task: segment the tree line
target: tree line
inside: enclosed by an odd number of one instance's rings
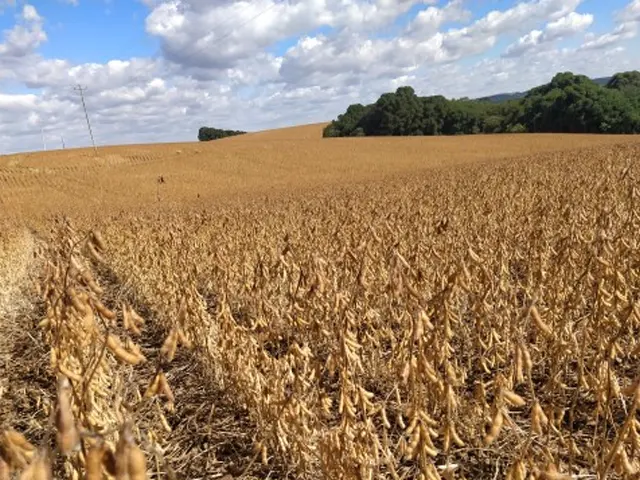
[[[383,94],[375,103],[368,105],[352,104],[323,130],[324,137],[375,136],[447,135],[489,133],[608,133],[623,134],[640,133],[640,71],[617,73],[603,86],[584,76],[566,72],[555,75],[550,83],[529,90],[523,97],[498,103],[486,100],[462,99],[448,99],[440,95],[419,97],[411,86],[400,87],[394,92]]]
[[[198,141],[209,141],[223,138],[232,136],[241,135],[246,133],[245,131],[220,129],[208,127],[200,127],[198,134]]]

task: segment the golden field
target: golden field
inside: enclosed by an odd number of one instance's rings
[[[0,478],[140,478],[463,479],[639,478],[640,470],[640,277],[639,138],[634,136],[520,135],[431,138],[320,139],[321,124],[259,133],[207,143],[103,147],[97,159],[87,149],[0,157],[0,394]]]
[[[0,157],[0,208],[5,214],[22,217],[63,212],[98,213],[123,209],[147,209],[159,203],[182,206],[205,207],[212,201],[229,201],[241,197],[280,193],[383,179],[390,176],[413,175],[435,168],[594,146],[637,141],[636,137],[572,135],[519,135],[459,137],[368,138],[360,139],[321,139],[322,124],[249,134],[245,136],[204,143],[166,144],[100,148],[97,159],[92,149],[62,150]],[[161,175],[166,182],[159,187],[157,181]]]

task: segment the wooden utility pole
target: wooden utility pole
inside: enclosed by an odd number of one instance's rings
[[[95,143],[90,122],[85,102],[84,93],[87,89],[87,87],[83,87],[79,84],[74,87],[75,91],[79,92],[81,100],[82,105],[84,110],[86,121],[91,139],[94,150],[97,156],[98,151]]]

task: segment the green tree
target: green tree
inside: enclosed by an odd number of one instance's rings
[[[640,72],[625,72],[614,75],[606,84],[594,82],[584,75],[575,75],[570,72],[561,72],[554,76],[549,83],[532,89],[521,98],[515,98],[499,103],[489,100],[473,100],[466,98],[448,100],[442,96],[418,97],[412,87],[404,86],[392,92],[382,94],[376,102],[370,105],[355,104],[348,107],[347,111],[325,128],[323,136],[402,135],[448,135],[513,132],[614,133],[640,133]]]
[[[210,141],[227,137],[245,134],[246,132],[242,131],[230,130],[226,130],[208,127],[200,127],[198,134],[198,141]]]
[[[636,112],[640,112],[640,71],[630,71],[615,74],[610,80],[607,85],[607,88],[620,91],[631,105]]]
[[[527,131],[527,127],[520,123],[517,123],[510,126],[507,131],[509,133],[519,134],[528,132]]]
[[[364,132],[362,125],[363,120],[371,109],[373,106],[365,106],[361,104],[352,104],[347,109],[345,113],[338,115],[337,119],[332,121],[323,131],[323,137],[361,136],[359,128]]]
[[[498,133],[502,132],[504,120],[503,116],[497,115],[490,115],[484,119],[483,128],[483,133]]]
[[[605,87],[612,89],[623,90],[631,88],[640,88],[640,71],[628,71],[626,72],[616,73],[609,81]]]
[[[422,102],[411,87],[399,87],[395,93],[385,93],[375,102],[362,120],[361,125],[366,135],[423,135],[423,113]]]
[[[621,91],[600,86],[586,77],[565,72],[555,76],[550,83],[534,89],[528,93],[524,100],[523,122],[530,132],[588,133],[631,133],[637,129],[633,117],[633,108]]]
[[[444,125],[444,120],[448,114],[449,106],[449,102],[444,96],[439,95],[437,96],[424,97],[422,100],[422,130],[425,135],[439,135],[442,133]]]

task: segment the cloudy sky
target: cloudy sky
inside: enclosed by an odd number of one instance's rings
[[[443,94],[448,97],[475,96],[526,89],[549,80],[554,73],[567,70],[592,76],[605,76],[622,70],[640,69],[640,0],[216,0],[0,0],[0,153],[42,149],[42,133],[48,148],[60,148],[62,136],[68,147],[90,144],[76,84],[87,87],[86,100],[97,144],[194,140],[201,125],[253,130],[333,119],[351,103],[373,101],[383,92],[411,84],[420,95]]]

